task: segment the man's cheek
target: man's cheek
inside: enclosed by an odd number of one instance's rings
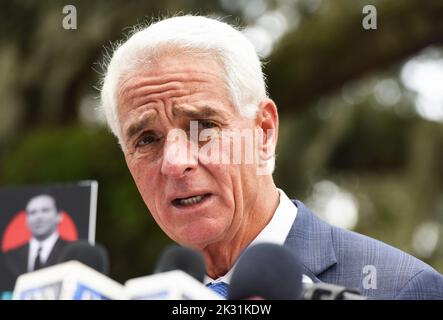
[[[152,183],[149,179],[145,179],[141,176],[133,173],[133,177],[138,190],[146,205],[149,207],[153,197],[155,196],[155,190],[150,190],[149,185],[147,184]]]
[[[142,192],[142,189],[144,192],[146,188],[146,184],[151,182],[152,179],[149,178],[149,175],[145,167],[139,163],[130,167],[130,171],[133,178],[139,190]]]

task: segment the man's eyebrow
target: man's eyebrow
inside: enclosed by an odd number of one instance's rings
[[[195,107],[180,106],[178,105],[173,107],[172,113],[174,117],[187,116],[185,117],[194,118],[199,118],[203,119],[216,116],[219,116],[225,119],[227,118],[227,113],[224,111],[218,108],[214,108],[206,105],[201,107],[193,108]]]
[[[147,127],[151,125],[155,120],[156,118],[156,114],[154,113],[150,113],[150,114],[138,120],[130,125],[129,126],[126,130],[126,137],[127,141],[130,141],[133,137],[137,135]]]

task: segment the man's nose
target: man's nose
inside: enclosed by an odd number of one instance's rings
[[[170,133],[164,147],[164,152],[161,170],[162,174],[171,176],[180,177],[193,171],[197,167],[198,161],[198,145],[190,141],[185,134]]]

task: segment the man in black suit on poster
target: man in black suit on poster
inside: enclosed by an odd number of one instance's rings
[[[14,278],[24,273],[34,271],[52,265],[56,264],[61,251],[65,247],[68,242],[60,238],[57,228],[62,218],[61,214],[57,208],[55,199],[50,195],[42,194],[33,197],[29,200],[26,206],[26,221],[31,233],[31,238],[29,242],[17,248],[11,249],[5,253],[5,261],[11,272]]]

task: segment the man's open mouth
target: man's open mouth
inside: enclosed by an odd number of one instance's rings
[[[193,196],[185,198],[177,198],[172,201],[172,204],[177,207],[182,207],[194,205],[198,204],[202,202],[212,194],[207,193],[207,194]]]

